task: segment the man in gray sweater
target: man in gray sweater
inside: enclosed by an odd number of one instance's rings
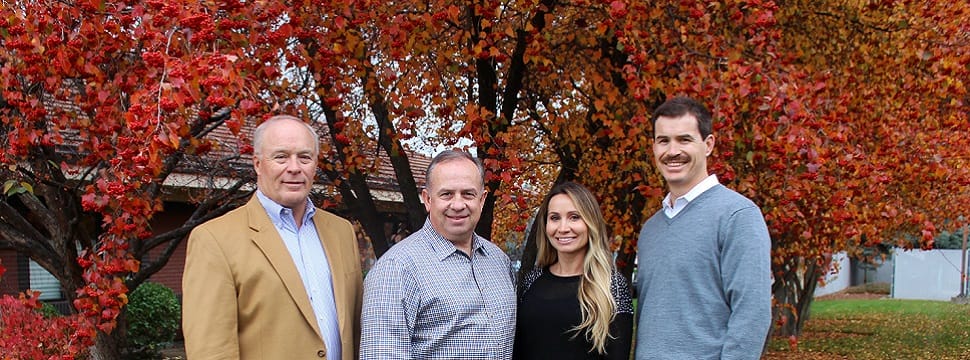
[[[680,97],[669,100],[656,109],[652,116],[654,128],[654,160],[670,190],[663,202],[663,208],[645,222],[639,235],[637,283],[638,293],[636,359],[759,359],[771,322],[770,238],[762,213],[752,201],[720,184],[716,176],[708,174],[706,159],[714,149],[715,139],[712,133],[712,113],[701,104],[689,98]]]

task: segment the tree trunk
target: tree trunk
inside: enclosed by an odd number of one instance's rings
[[[125,360],[124,353],[126,342],[126,332],[127,322],[123,307],[122,313],[117,320],[117,327],[110,333],[105,333],[99,330],[95,340],[95,344],[91,349],[91,357],[95,360]]]
[[[810,314],[810,307],[814,299],[814,294],[820,274],[819,267],[814,260],[808,260],[801,258],[794,258],[783,264],[782,277],[776,277],[773,287],[775,302],[773,310],[773,324],[777,324],[776,334],[782,336],[799,336]]]
[[[364,192],[364,195],[359,197],[354,201],[356,204],[354,214],[365,232],[370,237],[376,258],[382,256],[390,247],[390,243],[384,231],[384,223],[369,192],[369,187],[361,181],[361,185],[356,188],[361,189],[357,194]]]
[[[535,263],[537,259],[537,242],[538,232],[533,219],[532,226],[529,226],[525,239],[524,248],[520,260],[520,267],[517,276],[517,284],[521,284],[527,274],[535,267]]]
[[[621,247],[617,256],[616,261],[617,271],[621,273],[626,279],[630,280],[632,279],[632,275],[635,265],[636,252],[634,251],[627,252]],[[631,287],[632,286],[636,285],[631,283]]]

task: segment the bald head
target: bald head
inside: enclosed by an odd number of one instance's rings
[[[319,137],[314,128],[299,118],[291,115],[276,115],[266,120],[255,129],[252,136],[252,143],[255,155],[260,155],[263,151],[263,144],[265,140],[266,129],[279,123],[284,122],[297,122],[303,125],[311,135],[314,140],[314,153],[319,155]]]

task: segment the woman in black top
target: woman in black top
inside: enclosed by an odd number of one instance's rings
[[[545,196],[534,225],[546,234],[537,243],[538,254],[536,267],[526,277],[521,285],[513,359],[629,359],[631,345],[633,313],[631,294],[627,281],[617,272],[613,263],[606,226],[597,201],[591,192],[579,184],[568,182],[556,186]]]

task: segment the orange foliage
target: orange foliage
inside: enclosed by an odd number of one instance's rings
[[[767,0],[678,1],[545,1],[475,2],[431,1],[204,2],[155,0],[74,4],[52,1],[13,1],[0,10],[0,69],[3,177],[33,184],[66,182],[66,177],[79,178],[77,166],[90,170],[78,197],[85,211],[98,213],[103,236],[81,243],[84,270],[73,273],[83,287],[77,306],[108,331],[126,290],[115,279],[138,271],[140,258],[131,256],[128,246],[152,234],[145,224],[160,205],[156,186],[183,155],[203,154],[215,145],[202,137],[209,127],[223,124],[235,134],[269,113],[290,112],[318,120],[331,140],[322,147],[321,167],[344,205],[355,210],[367,235],[378,240],[368,182],[379,166],[368,153],[406,154],[407,141],[428,137],[431,146],[468,146],[486,161],[489,198],[479,231],[515,249],[539,197],[554,181],[577,180],[597,193],[617,244],[619,266],[630,273],[640,224],[657,209],[665,188],[651,162],[649,112],[666,97],[684,94],[704,101],[715,111],[717,146],[711,168],[723,182],[755,200],[763,209],[772,234],[778,308],[799,311],[828,255],[861,241],[882,242],[917,234],[925,247],[937,228],[968,210],[968,80],[970,76],[970,5],[960,1],[787,1],[782,4]],[[84,155],[67,159],[38,157],[68,142]],[[407,181],[411,170],[401,162],[394,169]],[[403,200],[421,210],[415,192]]]

